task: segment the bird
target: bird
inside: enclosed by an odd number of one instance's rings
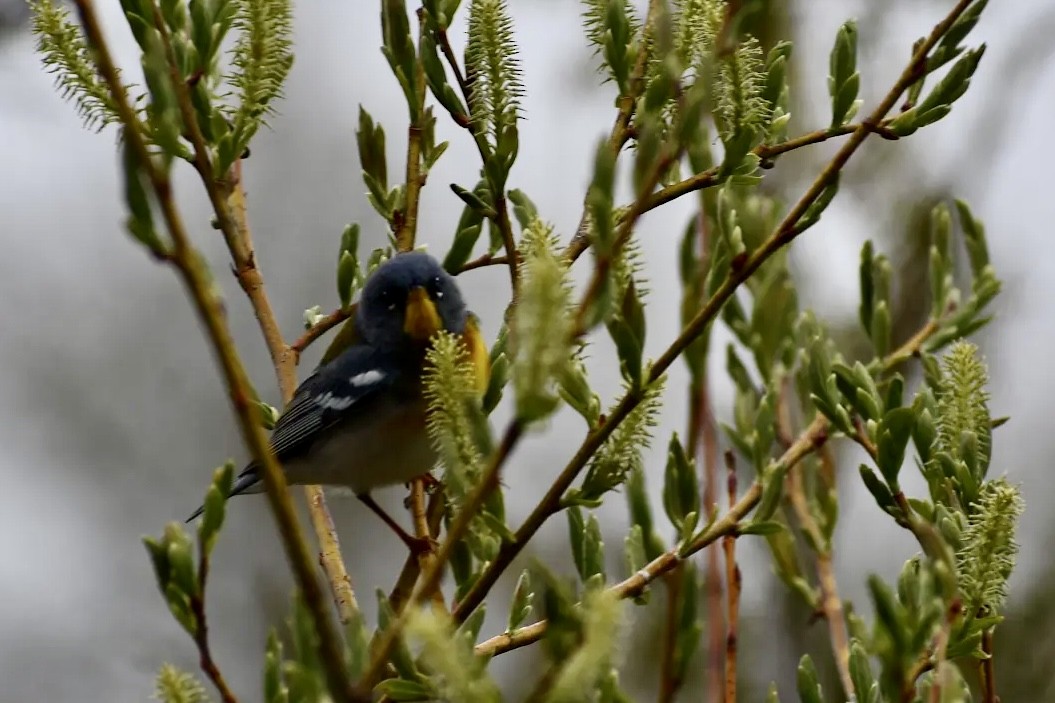
[[[428,548],[424,540],[410,535],[371,498],[373,488],[404,483],[429,473],[439,458],[428,437],[423,377],[427,349],[435,336],[445,331],[461,338],[474,367],[478,393],[486,391],[490,370],[488,349],[480,330],[478,318],[468,310],[456,281],[435,258],[422,251],[399,253],[377,267],[364,284],[342,351],[325,360],[298,388],[274,425],[269,444],[289,483],[347,487],[372,511],[378,515],[413,552]],[[260,467],[254,460],[237,476],[228,497],[264,491]],[[187,521],[195,520],[204,510],[200,507]]]

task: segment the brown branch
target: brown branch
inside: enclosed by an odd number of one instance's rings
[[[219,361],[243,438],[253,457],[261,465],[267,495],[289,560],[306,605],[314,618],[320,644],[320,655],[332,695],[339,701],[355,701],[344,667],[340,641],[327,610],[322,591],[316,579],[309,550],[298,525],[293,505],[281,468],[270,450],[266,436],[256,420],[249,381],[226,323],[222,303],[216,295],[200,254],[195,250],[176,207],[168,174],[157,167],[138,128],[138,120],[128,101],[91,0],[77,0],[76,4],[85,34],[94,51],[96,64],[113,97],[121,122],[125,125],[124,136],[150,182],[172,241],[172,252],[166,260],[175,267],[186,287]],[[181,80],[176,80],[177,93],[185,95],[186,87]],[[162,39],[168,41],[162,20]],[[171,60],[171,43],[167,48]],[[155,16],[160,14],[155,4]]]
[[[730,534],[722,538],[725,558],[728,606],[726,618],[727,626],[725,649],[724,703],[737,703],[737,677],[738,627],[739,605],[742,583],[741,573],[736,561],[736,534]],[[731,452],[726,454],[726,461],[728,472],[728,503],[733,506],[736,502],[737,484],[734,459]]]
[[[948,665],[946,658],[947,647],[951,636],[952,627],[962,611],[962,603],[957,596],[950,604],[947,610],[945,621],[935,637],[933,649],[933,665],[935,671],[929,697],[931,703],[939,703],[942,699],[942,686],[941,675],[943,665]]]
[[[508,256],[494,256],[490,254],[486,254],[464,264],[457,273],[461,273],[480,268],[499,265],[507,265],[508,261]]]
[[[664,577],[667,597],[661,656],[659,694],[657,698],[658,703],[672,703],[683,682],[675,669],[679,624],[679,610],[683,596],[681,587],[685,565],[680,563]]]
[[[434,545],[434,535],[429,524],[425,496],[425,478],[416,478],[411,482],[410,507],[415,534],[420,539],[426,540],[429,545]],[[416,554],[420,572],[425,573],[432,569],[436,558],[435,548],[431,548]],[[437,588],[429,596],[438,612],[446,612],[446,608],[441,590]]]
[[[350,306],[346,308],[338,308],[317,321],[289,346],[295,357],[295,361],[299,363],[300,355],[314,342],[330,330],[339,325],[350,317],[354,308]]]
[[[296,369],[299,353],[286,344],[265,288],[263,277],[257,265],[248,218],[245,192],[241,174],[241,160],[236,160],[225,182],[216,177],[206,141],[198,123],[188,86],[181,72],[168,30],[157,3],[153,2],[154,20],[165,50],[181,116],[194,151],[194,163],[212,205],[232,259],[235,276],[250,302],[272,361],[283,403],[287,405],[294,395],[297,384]],[[340,552],[339,541],[320,486],[305,486],[304,491],[317,538],[321,546],[320,559],[328,576],[334,599],[339,609],[345,604],[356,602],[350,581]]]
[[[803,467],[799,465],[789,471],[786,484],[787,496],[801,528],[809,537],[808,542],[814,549],[817,575],[821,593],[820,610],[827,622],[836,667],[845,695],[850,696],[854,690],[849,667],[850,650],[849,637],[844,615],[842,600],[839,595],[833,565],[831,542],[826,539],[813,516],[805,491],[802,473]]]
[[[190,606],[194,617],[195,627],[193,638],[199,652],[199,663],[200,667],[217,689],[223,703],[237,703],[237,698],[230,689],[222,673],[212,655],[208,635],[208,625],[206,616],[204,599],[209,567],[209,557],[204,545],[199,541],[198,587],[196,593],[190,595]]]
[[[342,625],[346,626],[355,621],[360,614],[359,608],[350,577],[345,567],[331,514],[326,507],[323,489],[319,486],[308,486],[306,491],[309,502],[309,515],[315,532],[319,539],[319,562],[324,571],[331,586],[338,614]]]
[[[983,633],[982,640],[982,649],[987,656],[981,660],[980,665],[981,680],[983,693],[983,703],[999,703],[999,697],[997,693],[994,662],[994,642],[993,629],[989,628]]]

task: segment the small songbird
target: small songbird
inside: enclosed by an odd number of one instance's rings
[[[468,311],[454,278],[432,257],[422,252],[400,253],[377,268],[365,283],[353,320],[350,346],[321,366],[301,384],[276,423],[269,442],[290,484],[316,484],[348,487],[390,526],[411,549],[421,549],[422,541],[410,535],[374,502],[368,493],[376,487],[404,483],[429,472],[438,458],[425,431],[427,403],[423,396],[424,357],[433,336],[444,331],[461,336],[476,371],[479,391],[485,391],[489,375],[489,355],[474,315]],[[253,461],[236,478],[230,496],[264,491],[258,465]],[[188,521],[201,514],[201,507]]]

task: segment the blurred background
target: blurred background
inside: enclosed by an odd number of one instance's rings
[[[140,538],[197,507],[213,468],[229,457],[245,458],[212,357],[175,275],[149,260],[124,232],[114,130],[91,134],[55,92],[35,53],[22,0],[0,0],[0,246],[0,388],[0,676],[2,701],[142,701],[150,697],[154,672],[166,660],[196,671],[196,652],[160,599]],[[1007,620],[997,644],[1002,700],[1055,700],[1049,662],[1055,654],[1055,565],[1046,547],[1055,535],[1049,420],[1055,374],[1048,371],[1055,334],[1051,241],[1055,204],[1045,166],[1055,160],[1055,142],[1047,138],[1055,103],[1055,7],[1048,3],[992,3],[970,40],[990,43],[970,90],[946,119],[900,144],[873,139],[844,174],[843,190],[820,224],[794,245],[791,259],[804,303],[848,336],[856,325],[858,251],[867,237],[895,257],[903,334],[919,320],[923,220],[937,198],[963,197],[987,224],[994,266],[1006,287],[996,303],[997,320],[976,339],[991,364],[993,414],[1013,417],[995,436],[993,471],[1021,484],[1027,501]],[[390,171],[402,171],[406,113],[402,96],[381,55],[379,13],[372,3],[316,2],[296,5],[296,62],[272,128],[258,135],[245,169],[259,261],[285,334],[298,336],[304,308],[336,306],[334,272],[340,232],[348,222],[360,222],[376,247],[384,229],[364,198],[353,134],[360,102],[387,128]],[[510,185],[525,190],[566,239],[577,224],[596,140],[611,127],[613,92],[600,82],[580,28],[578,3],[567,0],[512,0],[526,90],[520,154]],[[769,3],[763,33],[794,39],[792,135],[828,122],[827,60],[837,27],[848,17],[858,17],[864,109],[885,92],[908,58],[910,44],[946,12],[952,0],[793,0]],[[232,502],[210,580],[209,603],[214,653],[235,688],[255,699],[266,631],[285,614],[292,584],[263,498]],[[778,680],[790,701],[795,664],[804,650],[829,663],[824,624],[804,627],[809,615],[773,579],[765,551],[745,540],[740,549],[745,585],[742,677],[746,700],[757,700],[768,681]],[[852,474],[842,481],[840,528],[835,550],[842,595],[867,610],[864,581],[870,571],[892,581],[915,545],[876,508]],[[231,322],[257,386],[277,404],[270,364],[247,303],[226,271],[226,256],[196,179],[184,168],[177,180],[178,201],[227,294]],[[639,226],[651,285],[649,354],[658,354],[678,331],[676,245],[692,204],[687,199],[649,214]],[[373,619],[375,588],[390,588],[404,555],[396,539],[354,500],[330,500],[359,599]],[[582,424],[570,413],[529,438],[504,475],[511,523],[517,525],[582,438]],[[446,185],[474,183],[479,162],[468,136],[440,119],[441,137],[452,142],[425,189],[420,240],[445,253],[461,206]],[[506,294],[504,270],[488,269],[465,274],[460,282],[490,336],[497,331]],[[684,371],[674,367],[662,423],[647,465],[658,511],[665,437],[686,424]],[[767,183],[794,199],[836,147],[828,143],[785,157]],[[613,573],[620,573],[626,509],[618,495],[601,510]],[[565,521],[558,517],[537,539],[533,553],[570,572]],[[523,692],[536,656],[528,650],[503,656],[492,665],[509,691]],[[634,654],[621,669],[635,699],[652,700],[657,676],[649,657]],[[131,76],[138,59],[116,3],[101,3],[116,52]],[[606,404],[618,390],[618,373],[603,344],[590,366]],[[628,626],[639,631],[657,627],[662,598],[627,612]],[[730,393],[719,372],[713,394],[719,418],[728,416]],[[704,659],[698,655],[684,700],[697,700]],[[379,491],[380,502],[399,512],[402,490]],[[504,628],[504,613],[494,612],[484,634]],[[841,464],[852,469],[859,459],[847,450]]]

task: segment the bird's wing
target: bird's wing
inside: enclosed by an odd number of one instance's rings
[[[276,422],[270,441],[272,450],[281,460],[297,454],[311,445],[320,433],[347,418],[362,414],[366,405],[380,392],[393,386],[398,379],[398,370],[370,347],[360,346],[348,350],[332,362],[321,367],[299,387],[290,404]]]

